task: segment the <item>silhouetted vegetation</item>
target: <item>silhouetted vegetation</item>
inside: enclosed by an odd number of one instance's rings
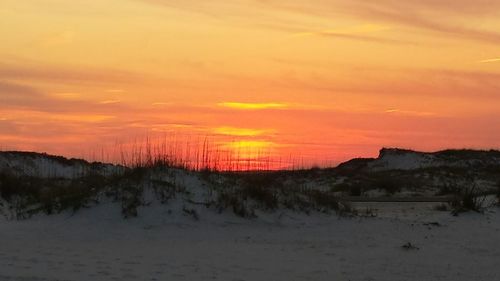
[[[362,196],[364,192],[363,187],[363,185],[367,186],[366,185],[359,181],[354,180],[356,181],[345,182],[338,184],[335,185],[332,189],[332,191],[337,192],[342,192],[347,194],[350,196]]]
[[[26,176],[18,177],[5,173],[0,173],[0,196],[6,201],[11,203],[13,214],[16,218],[25,218],[36,212],[43,212],[47,214],[58,213],[65,210],[71,210],[73,213],[82,208],[88,207],[89,204],[94,201],[99,189],[106,181],[104,177],[97,175],[91,175],[73,180],[61,179],[46,179]]]
[[[496,193],[497,201],[497,205],[500,206],[500,180],[497,184],[497,189]]]
[[[466,188],[460,191],[455,200],[451,204],[453,209],[452,214],[457,215],[463,212],[473,211],[481,213],[486,206],[486,196],[482,194],[477,188],[475,184],[471,186]]]
[[[438,187],[439,189],[437,193],[436,191],[436,195],[440,196],[449,195],[451,194],[452,195],[459,193],[459,189],[460,190],[457,186],[450,183],[445,183]]]
[[[370,189],[378,189],[386,191],[386,193],[391,195],[401,190],[402,186],[402,182],[396,177],[392,175],[384,173],[379,173],[381,174],[375,174],[371,175],[369,179]]]
[[[231,163],[227,171],[221,171],[226,164],[210,155],[210,148],[205,146],[194,164],[185,158],[176,158],[169,148],[157,148],[148,143],[127,159],[128,168],[122,167],[106,175],[104,164],[33,153],[6,153],[7,157],[27,157],[33,159],[44,157],[63,165],[80,165],[85,167],[82,171],[63,178],[56,177],[57,173],[48,177],[33,176],[18,170],[0,172],[0,197],[7,203],[12,218],[24,219],[38,213],[54,214],[68,211],[72,213],[107,199],[120,205],[123,218],[138,217],[140,208],[151,203],[149,197],[153,196],[162,204],[167,204],[176,199],[186,203],[184,213],[192,217],[190,205],[201,205],[220,211],[228,210],[241,217],[252,218],[261,212],[270,212],[283,208],[309,214],[313,212],[335,212],[339,214],[362,214],[336,196],[371,196],[370,190],[383,190],[388,196],[400,192],[429,190],[436,195],[455,195],[455,199],[450,206],[455,214],[467,211],[481,212],[486,205],[484,196],[496,194],[500,205],[500,184],[495,187],[494,182],[500,181],[497,168],[492,161],[485,161],[479,170],[468,167],[431,167],[409,170],[366,170],[371,159],[355,159],[337,168],[327,169],[318,168],[277,171],[268,171],[269,163],[254,167],[247,163],[247,168],[256,168],[255,171],[245,171],[242,163]],[[198,180],[205,197],[198,202],[190,193],[188,186],[178,180],[175,174],[191,175]],[[459,160],[465,157],[476,159],[495,152],[477,152],[464,150],[435,153],[436,157]],[[485,185],[477,188],[473,179],[480,179]],[[448,210],[448,206],[444,204],[435,209]]]
[[[447,204],[441,203],[441,204],[434,206],[434,210],[439,211],[445,211],[443,212],[449,211],[449,205]]]

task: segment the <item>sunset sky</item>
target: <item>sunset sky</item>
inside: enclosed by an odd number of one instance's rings
[[[310,163],[337,163],[351,158],[376,156],[380,147],[401,147],[428,151],[446,148],[500,148],[500,1],[471,0],[230,0],[2,0],[0,4],[0,149],[27,150],[87,158],[122,144],[149,136],[153,137],[166,135],[192,139],[208,138],[223,149],[247,148],[263,150],[273,157],[295,157]]]

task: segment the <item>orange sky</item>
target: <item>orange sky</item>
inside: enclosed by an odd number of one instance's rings
[[[216,146],[230,150],[234,147],[263,150],[272,157],[304,159],[307,163],[334,163],[358,156],[375,156],[381,146],[431,150],[446,148],[500,148],[500,1],[476,0],[385,0],[373,1],[351,0],[234,0],[230,1],[216,0],[1,0],[0,10],[0,148],[42,151],[70,156],[95,157],[96,152],[148,136],[176,135],[180,138],[198,139],[208,136]]]

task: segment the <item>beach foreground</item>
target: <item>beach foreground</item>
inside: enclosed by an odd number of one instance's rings
[[[175,216],[156,212],[154,207],[133,220],[123,220],[117,211],[109,211],[116,206],[110,204],[82,211],[75,215],[39,216],[26,221],[1,221],[0,226],[0,280],[249,280],[491,280],[495,280],[500,274],[497,262],[500,258],[500,210],[496,208],[488,209],[485,214],[468,213],[455,217],[446,212],[438,212],[425,207],[420,208],[401,206],[400,212],[395,212],[394,206],[386,210],[381,204],[377,218],[344,217],[322,215],[311,217],[297,213],[261,214],[257,220],[248,220],[229,215],[202,215],[198,222],[187,216]]]

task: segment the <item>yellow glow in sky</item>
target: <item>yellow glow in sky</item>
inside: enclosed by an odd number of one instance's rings
[[[220,127],[212,129],[214,130],[212,131],[217,134],[232,136],[237,136],[241,137],[246,136],[258,136],[263,135],[270,132],[267,130],[254,129],[242,128]]]

